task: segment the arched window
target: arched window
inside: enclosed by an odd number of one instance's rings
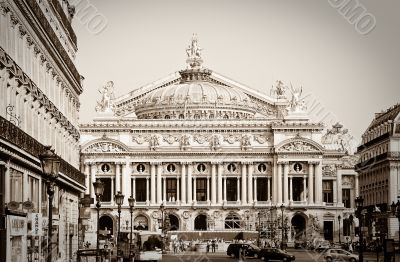
[[[178,118],[180,119],[184,119],[184,117],[185,119],[184,114],[180,114]]]
[[[148,219],[143,215],[138,215],[134,220],[134,229],[137,230],[148,230]]]
[[[166,119],[170,119],[170,116],[169,115],[165,115],[164,119],[165,118]]]
[[[231,213],[230,215],[229,213],[225,220],[225,229],[236,229],[241,228],[240,221],[240,217],[235,214]]]

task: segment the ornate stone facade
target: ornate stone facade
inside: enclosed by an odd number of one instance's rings
[[[291,88],[290,93],[285,94],[282,90],[275,91],[277,97],[273,98],[244,86],[203,67],[196,37],[188,50],[188,68],[157,82],[135,90],[128,95],[113,99],[113,116],[100,112],[94,123],[81,125],[82,170],[86,173],[87,194],[94,198],[92,183],[97,178],[103,179],[107,186],[107,199],[102,205],[111,219],[109,226],[116,229],[116,212],[113,197],[116,191],[122,191],[125,197],[122,213],[122,222],[129,219],[127,198],[132,195],[136,200],[135,217],[139,216],[148,230],[159,231],[159,206],[164,204],[169,215],[172,233],[180,234],[206,230],[224,232],[254,231],[259,218],[263,222],[259,229],[268,232],[270,238],[279,238],[280,234],[273,237],[270,226],[282,215],[274,209],[283,205],[289,243],[293,245],[295,239],[304,240],[312,233],[316,237],[329,239],[338,240],[337,216],[347,219],[353,211],[353,198],[357,195],[356,186],[357,177],[352,167],[343,164],[344,159],[355,156],[348,155],[342,150],[328,148],[322,143],[323,127],[322,123],[311,123],[305,112],[300,89]],[[86,233],[87,240],[94,244],[96,227]],[[118,141],[118,150],[109,150],[110,141]],[[95,221],[95,210],[93,209],[91,221]],[[274,222],[268,219],[274,217]]]

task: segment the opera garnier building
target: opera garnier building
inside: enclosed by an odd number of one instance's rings
[[[358,224],[353,215],[354,199],[358,194],[358,177],[354,170],[355,159],[350,148],[350,134],[339,124],[325,127],[323,123],[313,123],[307,114],[306,102],[301,97],[302,89],[293,86],[287,87],[279,80],[273,88],[270,96],[240,84],[203,66],[202,54],[195,35],[187,49],[187,65],[185,69],[132,91],[120,97],[114,97],[112,80],[99,90],[102,95],[96,107],[97,117],[90,123],[81,125],[81,167],[86,175],[87,194],[96,199],[92,183],[99,179],[104,183],[104,192],[101,201],[99,227],[111,235],[116,235],[118,216],[114,195],[119,191],[125,196],[121,214],[120,227],[122,234],[130,232],[130,217],[128,197],[132,196],[136,201],[133,213],[133,230],[167,231],[169,236],[187,239],[218,239],[231,240],[241,231],[245,237],[263,241],[279,242],[283,239],[289,245],[313,239],[340,240],[344,241],[354,238]],[[84,240],[96,244],[97,213],[94,200],[89,218],[86,223]]]

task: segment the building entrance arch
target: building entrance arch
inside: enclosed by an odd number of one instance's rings
[[[294,234],[294,239],[297,240],[302,240],[306,238],[306,218],[304,214],[295,214],[292,218],[291,223],[292,227],[292,231]]]
[[[195,219],[194,228],[196,230],[207,230],[207,216],[203,214],[198,215]]]
[[[105,230],[110,232],[106,235],[113,235],[113,227],[114,223],[112,218],[108,215],[104,215],[99,218],[99,231]]]
[[[169,230],[173,231],[175,230],[179,230],[179,220],[177,216],[173,214],[169,214],[169,218],[170,226]]]

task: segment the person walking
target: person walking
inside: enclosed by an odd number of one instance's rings
[[[215,244],[216,246],[215,240],[212,240],[212,253],[215,253]]]

